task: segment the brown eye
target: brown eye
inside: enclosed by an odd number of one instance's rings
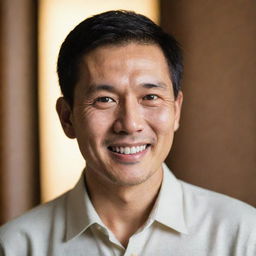
[[[103,96],[101,97],[95,98],[93,106],[100,109],[107,109],[112,107],[116,104],[116,100],[115,100],[112,98],[107,96]]]
[[[100,97],[96,99],[96,102],[107,103],[114,102],[114,100],[112,98],[108,97]]]
[[[150,94],[145,96],[144,95],[143,100],[154,100],[158,99],[158,96],[153,94]]]

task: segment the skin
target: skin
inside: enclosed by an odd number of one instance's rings
[[[146,220],[155,202],[162,180],[162,164],[170,151],[173,140],[174,133],[178,128],[183,95],[181,91],[175,100],[167,62],[161,50],[157,45],[150,44],[129,43],[125,45],[99,47],[84,56],[80,68],[80,76],[74,92],[74,104],[72,109],[63,97],[57,100],[57,109],[64,131],[68,137],[77,139],[80,150],[86,162],[86,180],[90,197],[95,208],[102,220],[112,231],[123,245],[127,246],[129,238]],[[133,147],[147,145],[144,150],[135,154],[123,154],[112,151],[117,147]]]

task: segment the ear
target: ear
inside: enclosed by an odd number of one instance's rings
[[[174,104],[175,117],[174,122],[174,131],[177,131],[179,127],[179,123],[180,119],[181,111],[183,100],[183,93],[180,91],[179,91]]]
[[[57,100],[56,105],[56,110],[58,114],[62,127],[67,137],[72,138],[76,138],[75,131],[73,126],[72,115],[72,110],[69,104],[64,98],[65,97],[61,97]]]

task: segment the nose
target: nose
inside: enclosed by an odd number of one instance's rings
[[[144,120],[143,115],[140,104],[138,103],[136,99],[127,99],[121,104],[120,104],[116,114],[116,119],[114,125],[114,132],[118,134],[132,134],[143,131],[143,126]]]

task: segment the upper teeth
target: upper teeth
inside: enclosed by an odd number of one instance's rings
[[[141,146],[125,147],[119,147],[115,146],[110,148],[115,152],[117,152],[123,154],[134,154],[142,151],[145,150],[146,146],[147,145],[143,145]]]

